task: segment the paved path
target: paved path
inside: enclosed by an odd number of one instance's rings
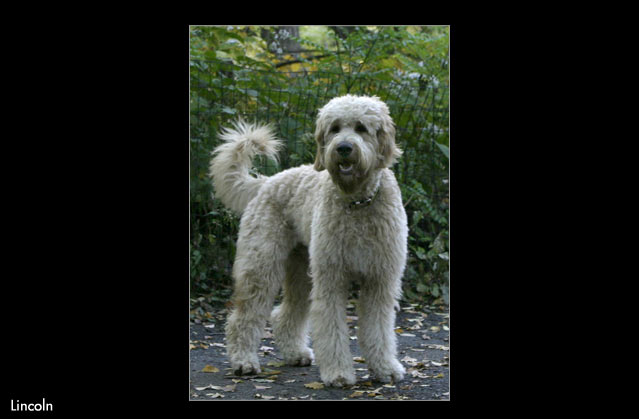
[[[353,305],[349,305],[348,311],[352,353],[358,381],[354,386],[342,389],[324,387],[321,383],[318,366],[296,367],[283,365],[269,327],[266,328],[259,355],[262,371],[258,376],[234,376],[227,359],[223,330],[227,309],[215,309],[203,318],[201,324],[191,324],[190,379],[190,400],[449,400],[449,342],[448,315],[443,306],[420,307],[416,306],[403,306],[396,320],[399,351],[399,358],[407,370],[404,380],[391,386],[370,379],[365,360],[361,358],[356,337],[357,319]]]

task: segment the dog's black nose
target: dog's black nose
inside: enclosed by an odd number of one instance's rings
[[[351,153],[353,148],[351,144],[347,142],[342,142],[338,144],[336,149],[340,156],[344,157],[348,157]]]

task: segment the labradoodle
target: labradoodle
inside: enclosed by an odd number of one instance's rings
[[[383,382],[400,381],[406,371],[398,360],[394,328],[395,316],[407,254],[407,220],[397,182],[390,167],[402,153],[395,143],[395,128],[386,104],[376,97],[346,95],[331,100],[319,112],[316,124],[317,153],[315,163],[286,170],[270,177],[249,175],[252,158],[259,153],[275,160],[281,145],[269,126],[236,122],[233,128],[226,128],[219,136],[225,142],[214,151],[210,169],[216,195],[227,207],[242,214],[233,271],[234,283],[233,306],[226,328],[227,350],[235,375],[261,373],[257,352],[265,324],[281,287],[283,291],[282,303],[270,313],[275,341],[287,364],[303,366],[316,362],[323,382],[329,386],[353,385],[356,381],[350,349],[345,307],[351,281],[358,281],[360,292],[358,302],[358,341],[363,355],[375,379]],[[313,351],[309,346],[309,328]]]

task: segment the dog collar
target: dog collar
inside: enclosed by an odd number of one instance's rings
[[[381,182],[380,183],[377,188],[373,195],[364,199],[357,201],[353,201],[349,203],[348,208],[349,210],[366,207],[370,205],[379,193]]]

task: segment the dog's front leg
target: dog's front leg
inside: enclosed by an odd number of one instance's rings
[[[311,295],[311,306],[310,310],[311,332],[316,362],[319,366],[321,378],[325,385],[339,387],[355,384],[356,378],[352,363],[352,357],[349,346],[348,327],[346,321],[346,308],[348,293],[347,282],[341,273],[331,271],[326,265],[318,269],[313,269],[313,289]]]
[[[366,361],[376,380],[383,382],[397,382],[403,379],[405,372],[404,368],[397,358],[397,347],[394,329],[395,317],[395,307],[397,303],[400,285],[399,279],[392,281],[385,278],[369,278],[362,283],[358,305],[358,341]]]

